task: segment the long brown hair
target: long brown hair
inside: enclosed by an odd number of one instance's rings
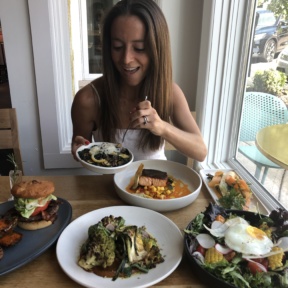
[[[172,83],[172,67],[170,41],[169,32],[166,20],[159,6],[152,0],[122,0],[112,7],[103,19],[102,28],[102,43],[103,73],[105,96],[101,100],[102,111],[101,123],[103,138],[111,142],[115,141],[115,136],[117,125],[119,122],[117,110],[119,98],[120,84],[120,76],[118,71],[115,67],[111,55],[111,27],[113,22],[117,17],[125,15],[132,15],[136,16],[144,23],[146,30],[145,42],[150,60],[149,69],[140,89],[139,100],[144,100],[145,95],[148,95],[149,100],[163,121],[169,121],[169,116],[171,111]],[[154,150],[158,149],[163,142],[162,138],[153,134],[148,130],[142,129],[138,144],[138,148],[148,148]]]

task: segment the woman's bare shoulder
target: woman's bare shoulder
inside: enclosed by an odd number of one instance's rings
[[[97,79],[92,81],[83,87],[79,90],[77,92],[74,98],[74,102],[76,102],[81,105],[86,106],[90,106],[93,104],[94,107],[96,101],[97,103],[98,101],[98,97],[96,97],[94,87],[98,92],[102,91],[103,82],[102,79],[98,78]],[[94,88],[92,86],[93,84]]]
[[[101,77],[97,78],[90,83],[95,87],[95,88],[100,96],[101,98],[101,96],[104,92],[104,79],[102,75]]]
[[[179,85],[175,82],[174,83],[173,81],[172,86],[173,95],[177,95],[181,94],[181,95],[183,94],[184,95],[183,91],[182,90]]]
[[[184,93],[180,87],[177,83],[173,82],[172,85],[172,100],[173,106],[177,105],[183,102],[184,101],[185,103],[186,98],[184,94]]]

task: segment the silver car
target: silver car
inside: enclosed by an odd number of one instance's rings
[[[288,74],[288,48],[284,48],[286,49],[282,50],[277,58],[276,63],[276,69],[279,71],[284,72],[287,76]]]

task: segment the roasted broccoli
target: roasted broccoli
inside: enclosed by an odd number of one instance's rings
[[[82,246],[80,252],[80,258],[78,262],[79,265],[86,270],[90,270],[96,266],[101,266],[105,268],[112,265],[115,259],[115,244],[114,240],[110,235],[111,232],[103,226],[102,221],[97,224],[89,227],[88,232],[88,238]]]
[[[147,252],[144,247],[143,241],[141,235],[138,231],[138,230],[137,226],[126,226],[124,230],[122,232],[120,237],[124,237],[125,241],[126,249],[129,262],[130,263],[138,262],[139,261],[143,259],[147,254]]]
[[[117,236],[116,247],[117,253],[117,257],[121,259],[122,261],[113,279],[116,280],[120,273],[125,277],[130,277],[133,271],[137,270],[146,273],[151,269],[155,267],[157,263],[162,263],[164,259],[161,254],[156,240],[147,232],[145,227],[129,226],[123,226],[120,232],[119,230]]]
[[[124,226],[125,222],[124,218],[122,217],[115,217],[111,215],[104,217],[101,221],[103,226],[108,230],[112,232],[114,231],[120,227]]]
[[[83,269],[90,271],[96,266],[101,266],[105,268],[112,265],[116,258],[120,263],[113,279],[111,280],[116,280],[120,275],[123,277],[130,277],[132,273],[138,270],[139,271],[147,273],[149,269],[154,268],[156,264],[164,261],[156,240],[147,232],[145,227],[129,226],[125,226],[125,220],[121,217],[115,217],[111,215],[105,217],[96,224],[89,227],[88,232],[88,238],[82,246],[80,252],[80,257],[78,263]]]

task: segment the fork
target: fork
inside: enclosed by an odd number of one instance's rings
[[[131,126],[132,122],[130,122],[122,138],[122,144],[123,144],[125,137],[127,133]],[[145,102],[148,98],[148,96],[145,96],[145,100],[144,100]]]

